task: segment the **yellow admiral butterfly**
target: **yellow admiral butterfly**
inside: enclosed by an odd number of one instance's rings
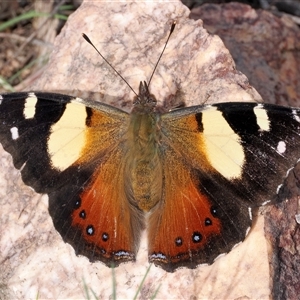
[[[92,261],[99,260],[109,266],[135,260],[139,245],[141,231],[146,227],[148,235],[149,261],[171,272],[181,266],[193,268],[202,263],[212,263],[216,257],[231,250],[234,245],[243,240],[252,224],[252,216],[260,205],[268,199],[276,201],[288,169],[293,166],[299,156],[300,110],[267,104],[245,103],[224,103],[179,109],[163,114],[156,112],[156,99],[149,93],[147,83],[141,83],[131,114],[101,103],[86,101],[71,96],[47,93],[11,93],[0,96],[0,140],[5,150],[12,155],[15,167],[21,170],[23,181],[34,188],[36,192],[49,194],[49,211],[55,227],[65,241],[73,246],[77,254],[85,255]]]
[[[92,261],[98,260],[109,266],[135,260],[142,230],[147,228],[149,261],[171,272],[180,267],[194,268],[200,264],[211,263],[220,255],[229,251],[247,235],[257,208],[267,200],[275,202],[282,199],[283,188],[280,184],[284,182],[288,170],[298,161],[300,145],[300,110],[267,104],[247,103],[223,103],[190,107],[163,113],[158,112],[155,97],[149,92],[147,83],[141,81],[138,95],[134,100],[134,108],[130,114],[111,106],[66,95],[47,93],[9,93],[0,96],[0,140],[4,149],[12,155],[15,167],[21,170],[23,181],[37,192],[49,194],[49,211],[56,229],[65,241],[73,246],[77,254],[85,255]]]

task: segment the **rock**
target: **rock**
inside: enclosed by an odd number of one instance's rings
[[[190,16],[193,19],[202,19],[204,23],[204,27],[212,34],[219,35],[230,52],[236,64],[236,68],[247,76],[251,85],[253,85],[263,98],[264,102],[282,105],[287,105],[296,107],[300,105],[300,74],[299,70],[300,60],[300,32],[298,27],[288,16],[279,14],[277,16],[265,10],[254,10],[250,6],[237,3],[223,4],[225,5],[207,4],[193,9]]]

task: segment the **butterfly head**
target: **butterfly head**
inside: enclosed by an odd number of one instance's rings
[[[148,84],[144,81],[145,82],[140,82],[139,89],[139,94],[135,97],[133,102],[134,106],[133,111],[135,113],[143,114],[147,114],[153,112],[156,106],[157,102],[157,101],[154,95],[149,92]]]

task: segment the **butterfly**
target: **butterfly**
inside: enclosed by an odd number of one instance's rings
[[[222,103],[189,107],[162,113],[157,109],[157,101],[149,91],[147,83],[141,81],[138,95],[134,100],[134,107],[131,114],[105,104],[60,94],[24,92],[0,95],[0,140],[4,149],[12,155],[14,166],[21,171],[23,181],[37,192],[49,195],[49,211],[56,229],[65,241],[73,246],[77,254],[84,255],[92,261],[101,261],[109,267],[136,260],[142,230],[147,229],[149,261],[169,272],[181,267],[194,268],[201,264],[213,263],[219,255],[228,252],[247,235],[259,206],[269,199],[274,203],[283,199],[283,185],[287,171],[296,163],[299,156],[300,136],[300,109],[257,103]]]
[[[49,211],[55,227],[65,242],[71,244],[77,254],[86,256],[92,261],[101,261],[109,267],[136,260],[142,230],[147,229],[149,261],[169,272],[181,267],[195,268],[201,264],[213,263],[218,256],[228,252],[248,234],[259,207],[268,201],[275,203],[285,198],[288,192],[283,185],[288,171],[296,163],[299,156],[300,136],[300,109],[257,103],[233,102],[202,105],[162,112],[155,97],[149,90],[149,83],[140,82],[139,91],[133,101],[131,114],[106,104],[67,95],[44,92],[30,92],[0,94],[0,141],[4,149],[12,155],[14,166],[21,171],[23,181],[37,192],[49,195]],[[111,65],[94,46],[87,36],[82,34],[86,41],[91,44],[106,62]],[[165,47],[175,27],[173,22]]]

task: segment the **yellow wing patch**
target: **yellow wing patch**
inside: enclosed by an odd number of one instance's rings
[[[51,128],[51,133],[48,140],[48,150],[51,160],[52,166],[61,171],[65,170],[67,168],[80,158],[82,149],[84,148],[86,141],[85,134],[87,114],[86,107],[81,104],[72,101],[66,105],[65,111],[58,122],[55,123]]]
[[[206,110],[202,113],[203,133],[203,141],[205,149],[205,155],[212,166],[227,179],[239,178],[242,174],[242,167],[245,161],[245,156],[243,147],[240,142],[240,137],[236,134],[222,115],[222,112],[213,108]]]
[[[206,172],[218,172],[227,179],[241,178],[245,161],[245,157],[244,150],[239,135],[235,133],[223,116],[222,112],[218,111],[216,107],[210,107],[205,110],[193,111],[185,116],[177,117],[174,118],[172,114],[167,114],[162,117],[166,133],[166,143],[170,144],[176,151],[181,153],[193,167],[200,168]],[[196,119],[199,115],[199,120]]]

